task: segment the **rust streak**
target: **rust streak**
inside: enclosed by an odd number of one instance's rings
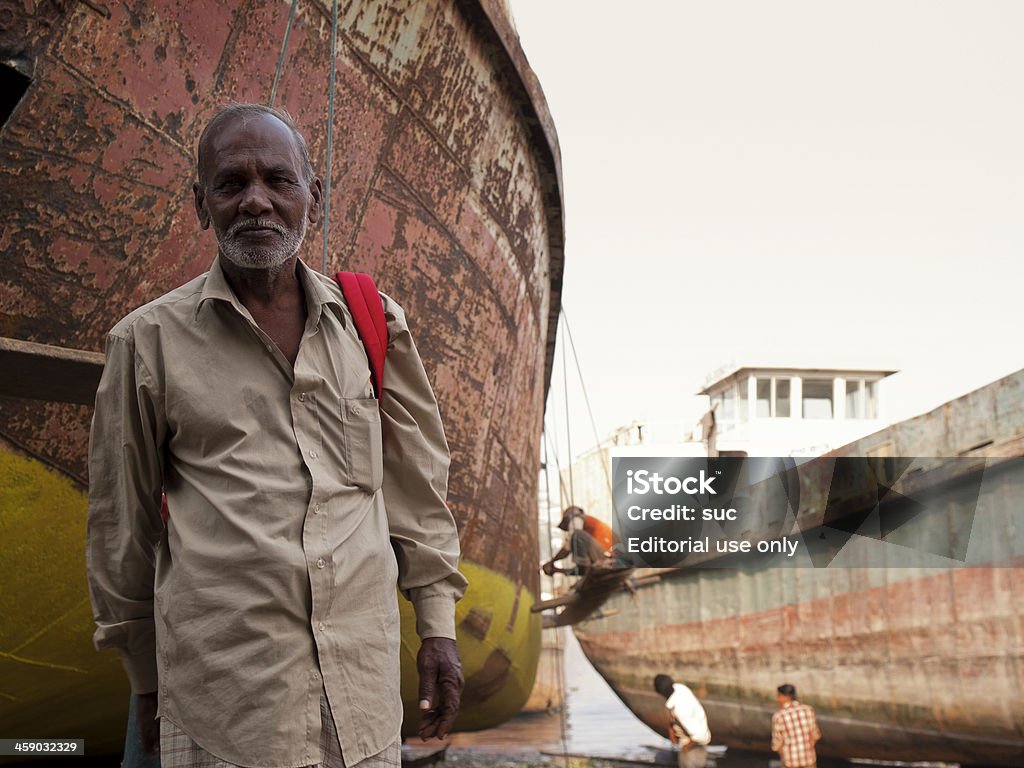
[[[125,101],[115,96],[98,85],[84,73],[76,67],[62,58],[56,56],[54,60],[59,64],[80,83],[94,92],[105,101],[124,110],[124,114],[157,134],[184,156],[191,160],[192,156],[191,150],[163,129],[147,120],[137,112]]]
[[[112,12],[103,3],[97,2],[94,0],[80,0],[78,1],[102,17],[108,20],[112,19]]]
[[[420,212],[426,213],[455,248],[462,250],[463,246],[452,232],[449,226],[439,219],[432,209],[426,203],[422,198],[395,169],[390,168],[387,164],[381,162],[380,166],[396,184],[400,186],[421,205]],[[487,283],[485,287],[495,298],[495,303],[506,326],[513,332],[516,327],[516,323],[514,318],[510,316],[495,292],[493,285]],[[480,269],[471,258],[470,262],[476,270]],[[387,199],[384,194],[379,193],[382,199]]]
[[[135,176],[131,176],[106,169],[99,164],[89,165],[91,171],[101,176],[120,180],[130,184],[157,192],[163,195],[168,191],[166,187],[145,182]],[[39,159],[47,158],[61,160],[73,164],[80,164],[81,160],[76,157],[52,150],[27,147],[21,147],[22,152],[27,156]],[[137,158],[136,162],[148,165],[154,168],[161,168],[161,167],[143,158]]]

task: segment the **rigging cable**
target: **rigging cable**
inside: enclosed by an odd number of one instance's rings
[[[560,309],[568,341],[572,351],[579,380],[594,436],[595,448],[599,448],[601,443],[590,403],[586,385],[571,332],[567,315],[563,304]],[[601,465],[604,472],[610,496],[614,494],[607,462],[602,460]]]
[[[566,346],[563,341],[562,352],[563,374],[563,384],[566,424],[566,432],[568,459],[569,493],[570,505],[575,504],[574,486],[573,477],[573,457],[571,435],[571,422],[569,414],[569,408],[567,376],[567,365]],[[565,318],[564,311],[560,310],[560,318],[563,322],[563,327]]]
[[[567,707],[564,672],[564,647],[562,641],[563,627],[554,627],[555,639],[555,666],[559,699],[559,714],[562,752],[565,762],[565,768],[570,768],[567,733]],[[554,528],[552,514],[550,483],[548,471],[548,448],[547,433],[545,429],[542,434],[542,443],[545,486],[545,501],[547,509],[547,520],[548,524],[547,547],[548,559],[554,556],[551,540],[551,533]],[[554,590],[555,576],[551,575],[552,590]],[[540,651],[543,655],[543,640]]]
[[[558,459],[557,452],[552,451],[559,480],[559,500],[563,509],[571,504],[567,496],[565,490],[565,486],[560,463]],[[545,427],[543,436],[545,443],[545,451],[550,450],[548,431]],[[557,428],[557,424],[554,426]]]
[[[275,103],[281,76],[286,58],[286,54],[296,12],[298,3],[298,0],[292,0],[291,6],[290,10],[275,74],[269,99],[268,106],[273,107]]]
[[[329,221],[331,189],[333,138],[334,115],[335,109],[335,89],[337,53],[338,0],[333,0],[330,55],[331,61],[329,80],[329,102],[327,132],[327,156],[324,201],[324,218],[323,241],[322,273],[327,274],[328,243],[329,237]]]

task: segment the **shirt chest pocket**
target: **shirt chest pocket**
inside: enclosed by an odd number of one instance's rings
[[[346,483],[372,493],[381,487],[383,476],[382,436],[378,402],[373,398],[341,398],[340,406],[344,446],[343,474]]]

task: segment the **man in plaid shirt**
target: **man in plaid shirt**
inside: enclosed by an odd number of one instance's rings
[[[780,709],[772,715],[772,750],[779,752],[783,768],[815,768],[816,764],[815,744],[821,737],[813,708],[796,700],[796,690],[793,685],[783,684],[777,688],[777,701]]]

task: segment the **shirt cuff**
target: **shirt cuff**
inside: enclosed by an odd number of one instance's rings
[[[412,599],[416,616],[416,631],[421,640],[431,637],[456,638],[455,629],[455,598],[448,595],[434,593],[428,594],[413,595]]]
[[[158,691],[158,675],[155,651],[136,655],[122,655],[121,659],[130,682],[132,691],[136,695],[151,693]]]

